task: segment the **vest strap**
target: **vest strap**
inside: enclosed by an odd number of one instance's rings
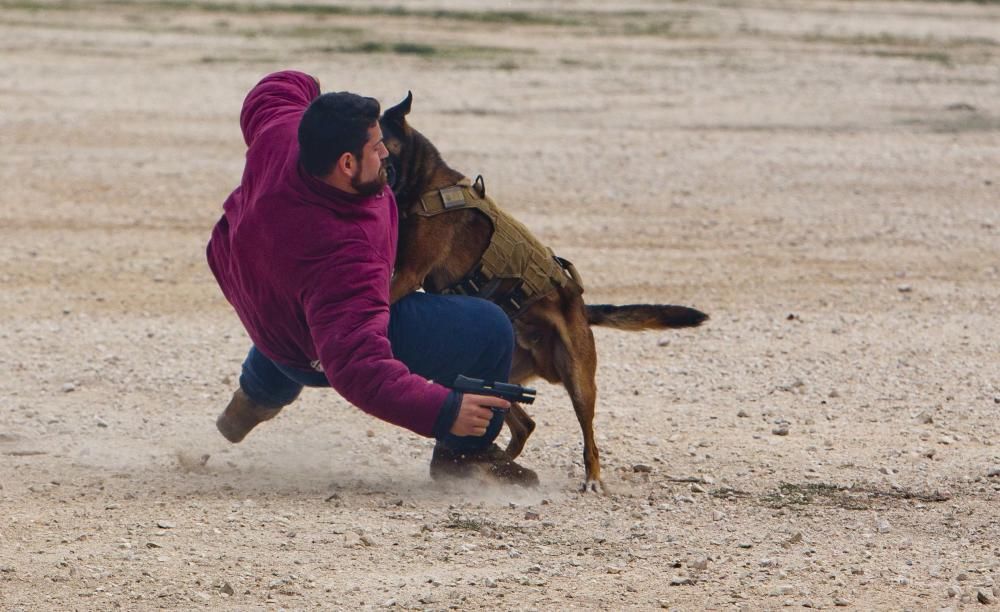
[[[579,294],[583,292],[582,280],[572,263],[557,257],[531,234],[523,224],[504,212],[487,196],[484,180],[479,176],[474,184],[466,178],[453,185],[424,193],[407,214],[429,217],[457,210],[473,209],[488,217],[493,227],[491,241],[478,265],[457,283],[444,289],[442,293],[466,295],[488,299],[499,305],[513,319],[534,303],[549,295],[559,287],[567,287]],[[498,291],[501,286],[509,287],[503,291]]]

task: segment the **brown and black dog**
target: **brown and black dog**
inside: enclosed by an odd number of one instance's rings
[[[597,391],[595,381],[597,359],[591,324],[629,330],[693,327],[703,323],[709,316],[695,309],[670,305],[586,305],[575,283],[569,283],[530,305],[513,319],[516,342],[511,381],[520,384],[538,375],[551,383],[562,383],[568,392],[583,432],[583,455],[586,477],[582,490],[603,491],[598,448],[595,442],[593,424]],[[448,166],[432,143],[409,125],[406,119],[412,104],[412,92],[403,102],[385,111],[380,122],[389,156],[390,183],[396,196],[400,217],[398,256],[391,291],[392,303],[420,288],[433,293],[444,291],[461,281],[477,266],[490,243],[494,227],[486,215],[475,209],[456,210],[433,216],[408,215],[427,192],[459,184],[466,177]],[[513,404],[505,419],[512,436],[505,452],[513,459],[520,454],[536,425],[519,404]]]

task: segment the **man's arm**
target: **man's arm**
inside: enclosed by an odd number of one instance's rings
[[[506,410],[511,406],[507,400],[490,393],[451,391],[410,372],[406,366],[393,357],[386,332],[388,324],[388,304],[379,279],[380,262],[363,257],[349,259],[338,258],[339,264],[320,273],[324,278],[309,282],[312,287],[339,287],[333,292],[312,292],[307,302],[307,316],[320,359],[330,385],[349,401],[369,414],[426,436],[440,439],[449,433],[459,436],[481,436],[485,434],[495,409]],[[359,242],[355,245],[359,253],[367,252],[367,244]],[[348,276],[355,277],[355,282],[345,282]],[[360,273],[369,268],[370,274]]]
[[[259,134],[276,121],[281,119],[294,112],[303,112],[320,91],[318,80],[312,76],[298,71],[283,71],[267,75],[250,91],[244,101],[240,119],[240,123],[246,144],[250,146]]]
[[[442,434],[438,418],[452,391],[410,372],[407,367],[393,356],[387,333],[389,319],[388,284],[389,265],[376,254],[368,243],[360,240],[339,242],[335,253],[316,258],[303,282],[303,302],[306,318],[318,355],[331,386],[347,400],[369,414],[428,437]],[[453,412],[458,417],[460,407]]]

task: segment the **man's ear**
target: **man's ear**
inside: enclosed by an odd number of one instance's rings
[[[353,178],[357,165],[357,160],[353,154],[349,152],[344,152],[336,162],[334,170],[339,172],[349,177]]]
[[[405,123],[405,117],[410,112],[413,98],[411,91],[408,91],[406,98],[398,104],[389,109],[384,112],[384,118],[399,126],[403,126]]]

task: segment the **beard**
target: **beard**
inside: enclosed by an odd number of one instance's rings
[[[351,179],[351,186],[359,194],[363,196],[372,196],[377,194],[386,187],[388,180],[387,170],[384,164],[380,168],[377,177],[369,181],[361,181],[360,178],[364,173],[363,168],[359,168],[357,175]]]

